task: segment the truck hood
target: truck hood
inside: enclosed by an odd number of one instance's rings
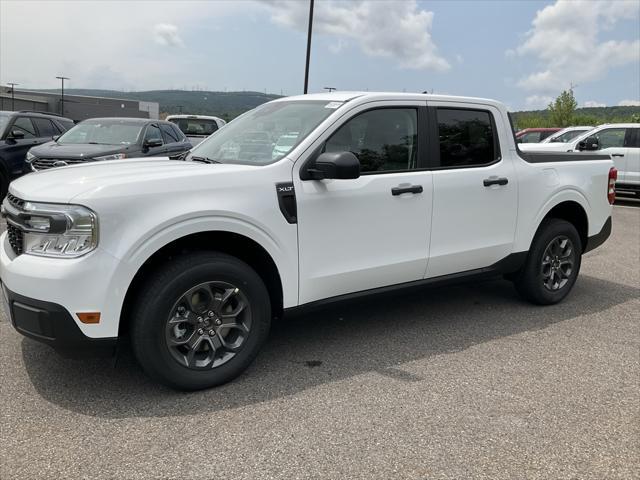
[[[117,160],[82,164],[31,173],[12,182],[9,189],[12,194],[24,200],[43,202],[64,203],[102,197],[126,196],[146,193],[150,191],[164,191],[174,193],[193,189],[197,183],[214,187],[217,181],[222,181],[226,175],[245,170],[254,170],[261,167],[226,164],[205,164],[196,162],[176,161],[160,158],[147,157],[142,159]]]

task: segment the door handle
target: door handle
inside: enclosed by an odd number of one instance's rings
[[[412,186],[402,187],[394,187],[391,191],[393,196],[397,196],[406,193],[418,194],[423,192],[423,189],[422,185],[410,185]]]
[[[488,187],[494,185],[498,185],[503,186],[508,184],[508,179],[504,177],[499,178],[497,177],[490,177],[488,178],[483,180],[484,187]]]
[[[610,155],[613,157],[624,157],[624,154],[615,153]]]

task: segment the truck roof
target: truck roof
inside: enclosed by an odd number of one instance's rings
[[[447,95],[441,95],[414,93],[390,92],[361,92],[336,91],[332,92],[327,92],[293,96],[279,98],[273,102],[311,100],[345,102],[358,98],[361,101],[388,100],[410,100],[441,101],[467,103],[478,103],[492,105],[501,108],[505,108],[501,102],[495,100],[483,98]]]

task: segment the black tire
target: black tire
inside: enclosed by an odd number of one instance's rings
[[[196,252],[173,259],[149,275],[134,305],[131,321],[131,343],[136,358],[146,373],[152,378],[172,388],[183,390],[198,390],[223,384],[240,375],[253,361],[267,338],[271,321],[270,297],[261,277],[247,264],[232,256],[215,252]],[[219,345],[225,332],[213,330],[218,328],[212,322],[226,322],[213,305],[224,305],[226,293],[232,290],[228,297],[234,295],[241,296],[233,310],[237,310],[241,300],[244,306],[235,317],[244,316],[243,328],[247,330],[246,335],[238,328],[235,343],[241,342],[233,353],[220,346],[223,357],[216,359],[218,345],[214,347],[212,341],[216,338]],[[203,350],[191,355],[190,341],[178,347],[173,343],[200,333],[200,340],[192,341]],[[210,366],[203,367],[191,364],[197,354],[212,358]],[[206,300],[207,292],[214,294],[202,313],[196,313]],[[203,316],[210,326],[205,328],[204,336],[199,323]],[[215,309],[217,313],[210,319],[206,316]],[[223,285],[220,296],[216,292],[219,285]],[[235,329],[226,329],[228,339],[231,332]],[[176,321],[183,318],[184,322],[177,326]],[[184,309],[184,304],[189,305],[189,312]],[[245,327],[248,315],[250,327]],[[216,366],[216,361],[225,362]],[[179,329],[179,337],[174,336]]]
[[[525,264],[514,280],[515,288],[523,298],[533,303],[541,305],[548,305],[557,303],[564,299],[570,292],[578,276],[581,264],[582,247],[580,237],[574,225],[564,220],[551,218],[544,221],[539,228],[535,236]],[[565,240],[569,241],[565,245],[567,249],[559,256],[549,255],[553,250],[553,245],[560,248]],[[572,255],[565,256],[569,246],[572,250]],[[568,266],[570,261],[572,262],[569,269]]]

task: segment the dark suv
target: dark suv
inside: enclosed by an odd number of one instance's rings
[[[113,160],[128,158],[156,156],[176,156],[191,149],[191,144],[177,126],[169,122],[156,120],[133,118],[97,118],[83,121],[54,141],[31,149],[28,153],[26,159],[32,170],[35,171],[87,162]]]
[[[74,122],[70,119],[52,114],[24,111],[15,112],[11,111],[0,111],[0,200],[5,197],[10,181],[31,170],[25,168],[25,155],[30,148],[44,143],[74,127]]]

